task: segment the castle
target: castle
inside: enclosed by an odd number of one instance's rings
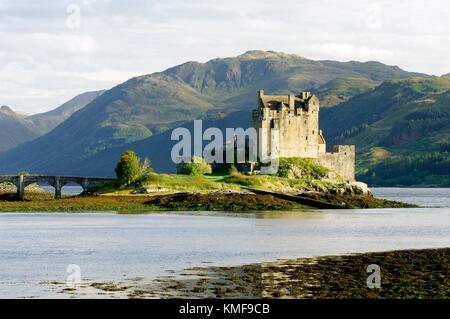
[[[297,157],[310,158],[316,160],[318,164],[326,167],[340,175],[343,179],[350,182],[355,180],[355,145],[338,145],[333,147],[333,152],[326,152],[326,143],[321,130],[319,128],[319,113],[320,103],[318,98],[309,92],[301,92],[298,97],[293,94],[285,95],[265,95],[263,90],[258,91],[257,109],[253,110],[253,125],[255,129],[265,128],[265,134],[259,144],[268,156],[274,151],[278,151],[278,157]],[[271,139],[273,128],[279,131],[279,137],[278,150],[274,150]]]

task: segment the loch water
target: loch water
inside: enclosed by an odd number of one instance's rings
[[[423,208],[391,209],[290,211],[233,213],[227,212],[149,212],[145,214],[119,214],[114,212],[94,213],[0,213],[0,298],[25,298],[62,297],[59,292],[51,288],[47,283],[55,281],[64,282],[70,274],[66,271],[69,265],[78,265],[82,280],[115,281],[140,277],[155,277],[194,266],[231,265],[277,260],[275,259],[416,248],[450,247],[450,189],[424,189],[374,188],[374,193],[378,197],[420,204]]]

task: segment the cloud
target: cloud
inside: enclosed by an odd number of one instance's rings
[[[0,0],[0,104],[8,104],[21,112],[36,113],[52,108],[83,91],[108,88],[133,76],[155,72],[189,60],[206,61],[213,58],[237,55],[252,49],[272,50],[298,54],[311,59],[333,59],[341,61],[358,60],[362,61],[375,60],[410,70],[438,75],[450,72],[447,58],[450,54],[450,4],[445,0],[429,0],[425,5],[419,0],[405,1],[313,0],[244,1],[238,0],[188,0],[75,0],[53,1]]]

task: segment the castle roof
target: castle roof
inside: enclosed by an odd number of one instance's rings
[[[322,134],[322,133],[321,131],[318,137],[318,144],[326,144],[325,140]]]
[[[275,108],[280,107],[282,103],[286,106],[288,106],[288,95],[265,95],[261,97],[261,101],[264,107]]]
[[[315,101],[319,102],[316,96],[306,92],[302,92],[301,96],[287,95],[268,95],[260,94],[260,99],[262,107],[274,109],[277,109],[284,106],[289,108],[289,101],[290,97],[294,99],[295,108],[300,107],[304,107],[309,102]]]

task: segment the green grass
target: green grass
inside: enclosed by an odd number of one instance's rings
[[[170,192],[206,192],[216,190],[237,190],[250,187],[283,192],[306,190],[326,190],[335,187],[336,185],[322,181],[329,171],[328,169],[315,163],[313,160],[301,158],[281,158],[278,175],[245,175],[238,173],[229,174],[222,172],[217,174],[199,175],[188,175],[158,174],[154,173],[150,174],[143,179],[141,183],[143,188],[155,188],[166,189]],[[301,176],[294,178],[287,178],[287,171],[294,168],[301,171]]]
[[[340,185],[333,184],[322,180],[325,177],[329,170],[322,166],[318,165],[313,161],[309,159],[295,158],[280,158],[280,166],[277,175],[253,175],[249,176],[240,174],[238,173],[223,177],[223,182],[243,187],[257,188],[274,191],[285,192],[297,192],[301,190],[306,190],[325,191]],[[301,175],[294,178],[288,178],[289,172],[292,169],[296,169],[301,172]]]
[[[294,157],[289,158],[280,158],[279,163],[279,169],[277,175],[281,177],[288,177],[289,173],[289,170],[296,169],[300,171],[302,176],[306,176],[315,179],[320,179],[324,178],[329,171],[327,168],[317,164],[316,162],[311,159],[306,158]]]
[[[240,188],[238,187],[221,182],[224,178],[220,176],[187,175],[165,174],[148,174],[142,182],[142,187],[147,188],[161,188],[173,191],[196,192],[205,192],[213,190],[233,189],[236,190]]]

